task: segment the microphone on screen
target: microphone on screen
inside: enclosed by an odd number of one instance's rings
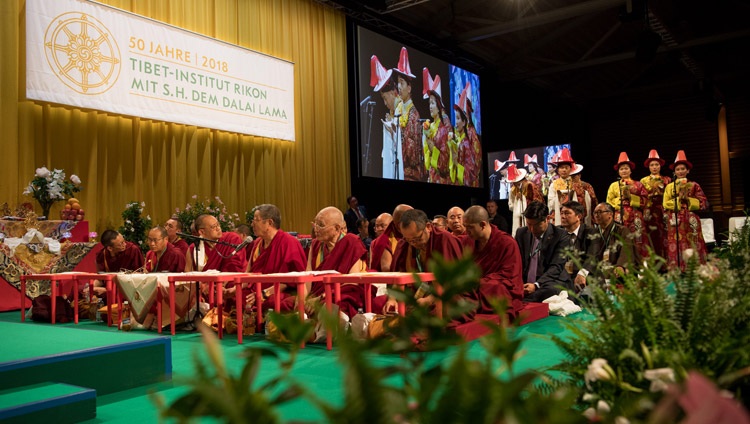
[[[233,256],[248,245],[253,242],[253,237],[251,236],[247,236],[242,243],[238,245],[235,249],[230,255],[230,257]]]

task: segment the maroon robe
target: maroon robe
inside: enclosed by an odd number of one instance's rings
[[[395,231],[395,225],[393,221],[391,221],[383,233],[372,241],[371,246],[371,255],[369,268],[379,272],[382,271],[381,266],[381,262],[383,254],[386,251],[393,255],[398,242],[402,237],[399,233]]]
[[[358,260],[365,258],[367,251],[357,235],[348,232],[335,245],[331,251],[327,251],[325,244],[313,238],[309,253],[311,260],[312,271],[334,270],[346,275]],[[364,293],[363,286],[359,285],[348,284],[341,286],[341,297],[338,303],[340,310],[352,318],[364,304]],[[324,295],[325,291],[324,282],[314,282],[309,295],[314,297]],[[294,309],[294,303],[288,297],[282,304],[282,310],[289,311]]]
[[[185,272],[185,255],[176,247],[169,243],[168,242],[162,255],[159,258],[157,252],[151,251],[147,252],[146,257],[146,272]]]
[[[257,239],[250,245],[249,268],[249,272],[264,274],[294,272],[306,271],[306,256],[299,240],[282,230],[279,230],[266,248],[262,238]],[[289,297],[294,298],[296,291],[294,285],[290,285],[279,294],[282,301]],[[271,294],[262,304],[262,311],[273,309],[275,304],[275,295]],[[263,289],[269,288],[272,284],[263,284]]]
[[[516,318],[523,305],[524,290],[522,272],[522,262],[518,245],[513,237],[492,225],[490,238],[485,246],[479,251],[479,241],[470,239],[464,245],[473,252],[475,261],[482,271],[479,290],[479,313],[496,313],[488,300],[492,298],[504,298],[508,300],[507,312],[508,318],[512,320]]]
[[[169,242],[171,243],[173,247],[177,248],[182,253],[183,257],[187,254],[189,247],[188,243],[184,240],[178,236],[176,240],[173,242]]]
[[[127,241],[125,250],[117,254],[113,257],[106,248],[99,251],[96,256],[96,260],[97,272],[119,272],[123,270],[135,271],[144,265],[144,257],[139,247],[134,243]]]
[[[203,248],[205,248],[206,262],[202,271],[215,270],[222,272],[236,272],[241,273],[245,272],[247,265],[245,254],[245,250],[241,249],[232,255],[236,248],[229,245],[215,244],[212,248],[203,242]],[[219,240],[220,241],[237,245],[241,244],[243,240],[237,233],[231,232],[224,232]],[[195,245],[191,244],[189,248],[190,260],[193,265],[192,269],[197,272],[198,268],[195,264],[196,257],[195,252]],[[234,287],[234,283],[226,283],[224,287],[229,288]]]
[[[452,261],[462,256],[462,247],[458,238],[454,236],[450,233],[439,229],[433,228],[427,246],[427,251],[425,257],[418,261],[416,257],[419,249],[414,248],[402,239],[399,243],[396,249],[393,260],[392,271],[397,272],[429,272],[429,261],[435,253],[440,254],[446,261]],[[453,322],[448,324],[450,327],[462,322],[472,319],[477,311],[472,311],[461,317],[456,318]],[[473,303],[479,303],[479,293],[477,289],[463,295],[466,299]],[[374,310],[379,311],[385,304],[387,300],[387,296],[378,296],[374,302],[373,308],[381,308]]]

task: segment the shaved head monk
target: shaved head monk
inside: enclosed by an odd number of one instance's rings
[[[488,299],[507,298],[507,315],[510,320],[515,319],[523,306],[524,288],[522,274],[522,263],[519,249],[515,239],[507,233],[500,230],[494,225],[490,224],[488,212],[482,206],[471,206],[463,216],[463,223],[468,236],[464,242],[464,246],[473,252],[475,261],[482,271],[479,290],[479,306],[478,313],[495,313]]]
[[[301,244],[296,238],[281,229],[281,212],[274,204],[263,204],[255,208],[253,219],[251,223],[256,238],[250,246],[247,272],[265,274],[274,273],[297,272],[306,270],[306,257]],[[262,293],[264,297],[262,308],[264,310],[273,309],[275,302],[273,291],[269,290],[273,284],[265,284]],[[279,288],[282,301],[290,296],[293,300],[296,295],[296,290],[294,286],[288,286],[282,283]],[[249,305],[255,304],[255,293],[250,293],[246,299]]]
[[[378,237],[383,234],[390,223],[393,219],[391,213],[381,213],[376,219],[374,224],[374,228],[375,236]]]
[[[466,230],[463,224],[463,220],[464,210],[457,206],[453,206],[455,207],[450,208],[447,214],[447,223],[449,228],[451,232],[454,236],[459,237],[465,234]]]
[[[403,238],[399,243],[393,256],[392,271],[401,272],[429,272],[428,262],[436,253],[441,255],[446,260],[450,261],[459,258],[462,254],[461,247],[457,239],[447,232],[433,228],[431,221],[423,211],[415,209],[403,213],[399,224]],[[396,311],[397,303],[394,299],[388,299],[382,309],[383,313],[391,313]],[[418,300],[419,303],[428,305],[435,301],[431,295]],[[383,303],[379,300],[374,308]]]
[[[312,223],[315,231],[315,238],[311,244],[307,260],[307,271],[335,270],[343,274],[366,271],[365,259],[367,251],[357,235],[348,233],[342,211],[335,207],[326,207],[319,212]],[[349,318],[353,317],[364,304],[364,292],[362,286],[355,284],[346,284],[341,286],[341,297],[338,303],[339,310]],[[325,293],[323,282],[311,283],[308,289],[309,297],[317,297],[322,299]],[[287,298],[283,303],[283,309],[291,311],[294,307],[294,302]]]
[[[414,208],[405,204],[400,204],[394,210],[390,224],[386,228],[383,234],[374,240],[371,245],[371,264],[370,268],[378,271],[387,272],[391,270],[391,262],[398,242],[402,237],[399,226],[400,219],[404,212]]]
[[[185,272],[185,255],[168,241],[168,232],[164,227],[158,226],[151,229],[148,234],[147,241],[150,250],[146,253],[146,262],[145,267],[147,272]]]
[[[186,255],[189,247],[186,241],[181,238],[177,233],[179,232],[183,232],[183,227],[179,220],[171,218],[167,220],[164,226],[168,234],[169,243],[180,250],[184,256]]]

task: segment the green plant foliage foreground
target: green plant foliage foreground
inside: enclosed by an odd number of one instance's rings
[[[568,358],[554,369],[563,372],[566,378],[555,385],[577,388],[581,408],[591,406],[598,414],[611,417],[626,416],[633,422],[643,419],[654,423],[659,411],[658,402],[673,395],[667,388],[671,382],[685,383],[691,371],[698,371],[747,406],[750,400],[750,349],[750,286],[748,252],[748,235],[746,227],[742,238],[729,251],[723,252],[723,259],[712,258],[706,265],[699,265],[693,256],[688,261],[685,273],[674,272],[664,275],[657,272],[662,260],[658,258],[651,260],[642,270],[633,270],[620,281],[621,286],[609,292],[597,287],[586,307],[596,319],[565,324],[576,336],[565,340],[552,337]],[[677,418],[670,415],[665,423]]]
[[[429,309],[420,307],[409,291],[390,293],[406,304],[409,312],[386,338],[362,342],[338,331],[338,316],[321,308],[316,315],[334,335],[343,372],[343,403],[320,398],[290,375],[301,343],[313,333],[313,322],[300,323],[296,317],[270,314],[270,319],[292,343],[278,345],[288,352],[280,356],[278,349],[250,348],[245,351],[247,360],[241,375],[231,375],[225,368],[220,345],[210,331],[203,333],[210,363],[205,364],[196,358],[197,375],[182,382],[190,387],[188,393],[167,406],[157,397],[163,416],[185,421],[202,415],[234,423],[282,423],[277,407],[292,400],[305,399],[330,423],[568,423],[598,421],[623,423],[632,422],[675,422],[678,416],[692,413],[671,381],[686,379],[689,392],[699,383],[705,403],[725,411],[745,412],[719,394],[701,375],[688,377],[689,370],[696,370],[738,395],[746,394],[748,362],[747,342],[748,294],[745,274],[720,268],[700,269],[693,263],[684,278],[669,276],[675,286],[674,294],[668,294],[667,281],[650,267],[642,271],[640,277],[626,277],[622,290],[612,294],[595,289],[590,309],[595,319],[574,321],[576,337],[556,341],[569,358],[554,370],[557,380],[539,371],[514,372],[513,362],[519,357],[522,340],[511,337],[504,326],[490,325],[491,333],[479,341],[486,354],[478,358],[469,357],[467,344],[459,344],[452,360],[441,363],[429,362],[429,351],[457,344],[457,335],[444,329],[451,318],[463,315],[471,307],[458,299],[456,294],[476,288],[480,274],[470,258],[448,264],[439,260],[430,265],[443,289],[443,294],[431,293],[442,301],[449,315],[439,320]],[[255,379],[263,356],[276,357],[280,374],[264,384]],[[400,359],[391,366],[376,365],[370,360],[375,353]],[[499,303],[495,307],[503,317],[506,305]],[[663,383],[652,393],[654,381]]]
[[[190,387],[190,392],[168,405],[161,404],[162,416],[185,421],[192,417],[209,416],[232,422],[274,423],[282,421],[276,410],[277,406],[293,399],[304,398],[317,408],[328,423],[415,423],[452,422],[458,423],[535,422],[566,423],[586,421],[580,413],[570,409],[575,393],[565,389],[543,393],[534,389],[533,383],[541,376],[535,371],[511,374],[514,359],[519,355],[520,340],[513,340],[502,326],[493,326],[491,334],[481,341],[488,354],[482,359],[469,359],[467,345],[459,345],[454,359],[448,363],[430,364],[428,351],[457,345],[458,335],[445,330],[446,323],[453,317],[463,315],[471,307],[456,299],[457,294],[476,287],[480,275],[471,258],[449,264],[438,261],[431,266],[443,288],[443,294],[431,293],[442,300],[448,316],[440,320],[429,309],[419,307],[409,291],[391,293],[405,302],[410,312],[386,338],[361,342],[337,331],[338,316],[328,313],[323,307],[317,315],[335,335],[339,360],[343,367],[344,401],[334,404],[318,397],[290,375],[301,342],[309,338],[313,328],[310,322],[302,323],[294,316],[270,314],[270,318],[292,343],[278,345],[289,352],[281,357],[274,349],[250,348],[246,350],[247,362],[240,376],[229,375],[224,365],[220,346],[211,332],[203,332],[211,364],[204,364],[196,358],[197,375],[183,382]],[[280,375],[262,384],[254,379],[263,356],[278,357]],[[374,353],[401,358],[394,366],[374,365],[370,359]],[[505,311],[505,304],[497,304],[498,310]]]

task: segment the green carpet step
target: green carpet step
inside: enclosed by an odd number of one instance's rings
[[[19,386],[52,381],[95,389],[99,396],[172,379],[171,339],[167,337],[123,332],[103,332],[68,328],[58,325],[42,325],[34,323],[13,324],[0,322],[0,333],[6,341],[0,353],[0,390],[11,389]]]
[[[46,382],[0,391],[0,423],[53,423],[57,424],[73,423],[96,418],[96,390],[60,383],[52,383]]]

